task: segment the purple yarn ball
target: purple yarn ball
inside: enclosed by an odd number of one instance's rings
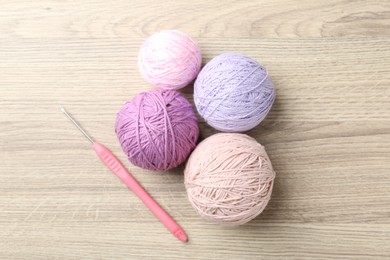
[[[160,171],[164,171],[175,167],[184,162],[196,145],[199,135],[198,121],[191,105],[187,99],[178,92],[171,90],[154,90],[141,93],[136,96],[127,102],[117,114],[115,130],[121,146],[131,163],[145,169]]]
[[[257,126],[266,116],[270,110],[276,96],[276,90],[264,67],[254,60],[239,54],[229,53],[225,53],[214,58],[206,64],[199,74],[194,85],[194,101],[198,111],[208,124],[218,130],[226,132],[242,132],[247,131]]]

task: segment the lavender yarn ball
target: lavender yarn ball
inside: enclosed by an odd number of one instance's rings
[[[199,74],[194,85],[194,101],[198,111],[208,124],[218,130],[225,132],[242,132],[247,131],[257,126],[266,116],[270,110],[276,96],[276,91],[266,69],[256,61],[242,55],[233,53],[225,53],[214,58],[206,64]]]
[[[184,162],[195,147],[199,134],[198,121],[191,105],[188,100],[177,91],[169,90],[154,90],[145,92],[139,94],[127,102],[117,114],[115,129],[118,139],[124,152],[131,163],[145,169],[160,171],[164,171],[175,167]]]

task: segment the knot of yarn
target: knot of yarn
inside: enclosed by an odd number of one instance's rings
[[[241,225],[253,219],[263,211],[270,199],[272,191],[275,174],[273,170],[271,162],[263,146],[259,144],[256,140],[244,134],[228,133],[220,133],[211,136],[201,142],[193,152],[188,160],[185,170],[185,184],[189,200],[200,216],[213,222],[229,225]]]
[[[142,45],[139,52],[138,63],[139,69],[145,80],[154,86],[165,89],[178,89],[184,87],[194,80],[199,72],[201,65],[201,55],[200,50],[196,42],[191,39],[191,37],[184,33],[176,30],[164,30],[150,36]]]
[[[214,58],[202,69],[197,78],[194,85],[194,101],[198,111],[208,124],[218,130],[226,132],[242,132],[250,130],[259,124],[266,116],[270,110],[275,99],[276,93],[274,86],[265,68],[254,60],[239,54],[229,53],[225,53]]]
[[[117,115],[115,131],[123,150],[129,159],[133,164],[145,169],[164,171],[175,167],[185,161],[189,154],[195,147],[199,134],[198,122],[191,105],[186,98],[176,91],[170,90],[154,90],[141,93],[126,103]]]

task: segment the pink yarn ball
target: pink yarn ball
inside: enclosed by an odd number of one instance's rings
[[[141,93],[136,96],[127,102],[117,114],[115,129],[118,138],[123,150],[128,157],[131,163],[142,168],[151,170],[164,171],[175,167],[184,162],[190,153],[195,147],[199,134],[198,121],[191,105],[186,98],[176,91],[170,90],[154,90]]]
[[[201,64],[201,55],[200,50],[197,44],[191,37],[184,33],[176,30],[164,30],[151,35],[142,45],[139,52],[138,63],[139,69],[144,79],[154,86],[164,89],[178,89],[184,87],[194,80],[200,70]]]
[[[241,225],[251,220],[260,214],[266,206],[271,196],[275,174],[273,170],[271,162],[263,146],[254,139],[245,134],[227,133],[220,133],[211,136],[201,142],[193,152],[189,158],[185,170],[185,184],[189,200],[200,216],[206,219],[220,224],[231,225]]]

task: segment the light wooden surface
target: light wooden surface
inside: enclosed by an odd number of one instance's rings
[[[265,1],[216,1],[212,0],[186,1],[105,1],[101,0],[75,1],[3,1],[0,7],[0,259],[390,259],[390,2],[386,0],[358,1],[291,1],[285,0]],[[162,175],[146,172],[131,165],[122,153],[113,130],[115,114],[126,100],[143,90],[150,88],[139,75],[136,62],[138,48],[147,35],[164,28],[174,28],[187,32],[199,42],[205,62],[221,52],[234,51],[250,56],[265,64],[277,88],[277,100],[268,118],[249,134],[265,145],[277,173],[273,197],[263,214],[249,224],[235,228],[218,226],[201,220],[187,201],[181,168]],[[58,105],[64,105],[96,139],[107,145],[125,164],[148,190],[185,229],[191,239],[188,244],[180,243],[149,213],[141,203],[96,157],[89,144],[59,111]],[[202,138],[215,132],[202,122]],[[192,86],[183,90],[191,101]]]

